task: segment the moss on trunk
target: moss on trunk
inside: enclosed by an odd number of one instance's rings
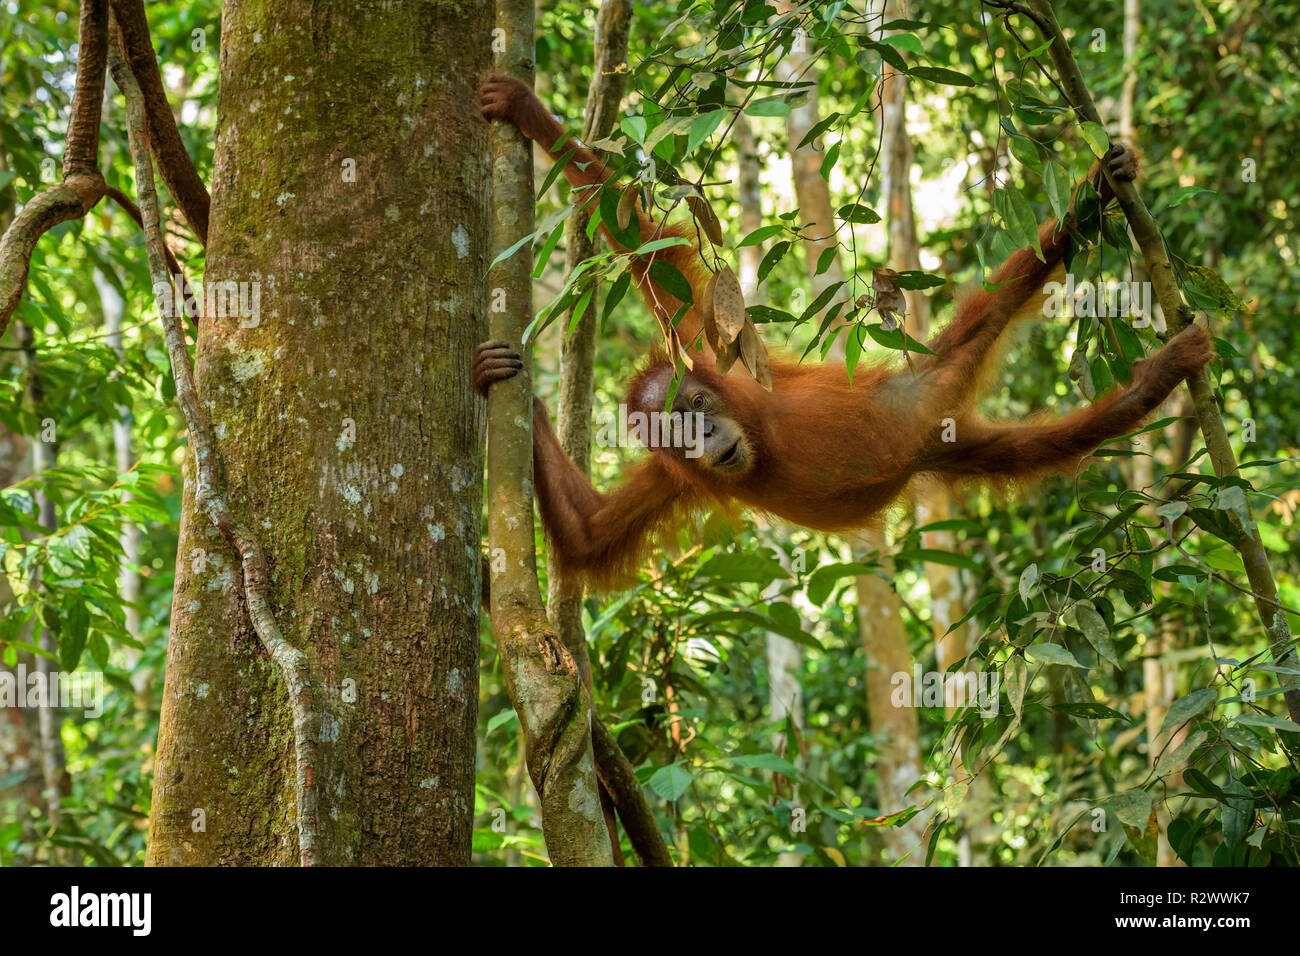
[[[234,509],[260,539],[271,571],[270,601],[283,635],[311,659],[317,727],[320,863],[466,864],[470,856],[478,666],[479,562],[483,416],[468,381],[472,349],[486,333],[483,283],[489,246],[487,128],[476,115],[476,88],[488,65],[492,7],[481,2],[365,4],[355,7],[231,0],[224,7],[218,125],[206,282],[234,281],[260,292],[259,314],[203,317],[196,362],[200,394],[213,423]],[[293,733],[283,683],[252,632],[239,585],[238,558],[194,507],[192,488],[186,487],[148,854],[153,864],[296,864]]]

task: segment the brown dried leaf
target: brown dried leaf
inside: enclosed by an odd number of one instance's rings
[[[881,315],[882,323],[887,330],[897,329],[900,323],[896,315],[906,313],[906,298],[902,290],[898,288],[894,281],[900,276],[894,269],[878,268],[873,270],[872,287],[875,293],[874,305]]]
[[[683,363],[688,370],[694,370],[694,361],[688,350],[681,341],[675,328],[672,332],[673,345],[677,353],[681,356]]]
[[[881,267],[873,269],[873,277],[872,286],[874,291],[879,292],[888,292],[897,291],[896,280],[900,277],[900,273],[891,269]]]
[[[639,196],[639,186],[635,183],[631,183],[623,188],[617,207],[616,218],[620,231],[627,228],[634,213]]]
[[[770,363],[765,346],[752,321],[747,318],[738,337],[741,360],[759,385],[768,391],[772,390],[772,381]]]
[[[666,352],[670,356],[680,354],[687,368],[692,370],[695,364],[682,344],[680,338],[667,313],[661,306],[655,305],[652,310],[658,322],[664,339]]]
[[[1082,394],[1090,401],[1096,398],[1096,389],[1090,364],[1087,359],[1086,348],[1079,347],[1074,350],[1068,369],[1068,377],[1076,382]]]
[[[695,195],[688,195],[685,200],[692,214],[712,243],[720,246],[723,242],[723,235],[720,223],[707,200]]]
[[[695,313],[699,318],[705,334],[705,338],[710,350],[717,354],[725,344],[716,323],[713,302],[713,295],[717,279],[716,273],[711,276],[704,293],[693,306]]]
[[[723,265],[710,282],[713,288],[711,298],[715,322],[724,341],[735,341],[748,320],[745,310],[745,303],[738,278],[729,266]]]
[[[715,351],[715,370],[720,375],[724,375],[730,370],[740,353],[739,340],[723,343],[721,349]]]
[[[660,327],[662,336],[668,339],[671,328],[671,321],[665,310],[660,306],[656,304],[652,306],[652,312]]]

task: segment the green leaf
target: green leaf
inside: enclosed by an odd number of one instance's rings
[[[841,207],[838,212],[839,218],[852,223],[870,225],[881,221],[879,214],[869,207],[860,203],[850,203]]]
[[[1157,776],[1173,772],[1183,767],[1194,752],[1209,737],[1205,731],[1198,731],[1191,735],[1177,747],[1171,750],[1167,750],[1160,758],[1156,767]]]
[[[615,280],[605,298],[602,314],[601,323],[604,326],[612,312],[624,296],[629,287],[632,276],[630,271],[624,271]]]
[[[920,20],[899,18],[889,21],[883,24],[878,28],[880,32],[885,33],[895,30],[904,30],[909,31],[922,30],[932,26],[938,26],[938,23],[932,24]]]
[[[1084,601],[1073,606],[1074,617],[1078,628],[1084,635],[1088,642],[1101,657],[1117,667],[1119,662],[1107,625],[1101,615],[1091,603]]]
[[[645,117],[640,115],[623,117],[620,121],[620,126],[627,135],[639,144],[644,144],[647,128],[647,121]]]
[[[681,761],[668,766],[662,767],[653,774],[648,782],[650,789],[664,799],[674,803],[678,799],[689,789],[693,782],[693,776],[681,766]]]
[[[781,224],[774,224],[760,227],[747,235],[738,243],[740,247],[759,244],[783,232],[786,227]]]
[[[829,597],[837,582],[848,576],[871,574],[875,572],[874,566],[859,562],[841,562],[821,566],[814,570],[807,580],[806,592],[809,602],[820,607]]]
[[[1042,177],[1043,185],[1054,214],[1059,219],[1064,219],[1069,209],[1070,198],[1069,179],[1068,175],[1060,164],[1054,161],[1050,161],[1044,165]]]
[[[1037,46],[1031,49],[1017,51],[1017,57],[1022,61],[1039,56],[1042,53],[1046,51],[1053,41],[1053,37]]]
[[[563,153],[553,164],[551,168],[536,191],[536,197],[542,197],[563,171],[577,151],[577,146]],[[579,194],[574,193],[574,199],[578,198]],[[571,212],[573,206],[567,206]]]
[[[831,245],[822,250],[818,258],[815,274],[817,276],[824,274],[831,266],[834,262],[838,252],[838,245]]]
[[[1090,121],[1085,121],[1080,124],[1081,135],[1091,151],[1098,159],[1104,157],[1109,148],[1109,137],[1104,128],[1098,124]]]
[[[1007,661],[1003,676],[1008,700],[1012,707],[1014,715],[1018,718],[1022,715],[1024,696],[1028,686],[1027,671],[1023,656],[1016,654]]]
[[[746,307],[746,313],[755,324],[792,323],[798,321],[796,317],[785,311],[771,306],[763,305],[751,305]]]
[[[801,149],[821,135],[835,123],[842,116],[838,111],[834,111],[816,123],[803,137],[797,147],[797,149]]]
[[[1169,707],[1157,736],[1163,736],[1169,729],[1179,726],[1198,715],[1217,700],[1218,694],[1217,690],[1210,688],[1202,688],[1178,699]]]
[[[551,255],[564,231],[564,224],[560,223],[554,227],[550,235],[537,254],[537,261],[532,274],[533,278],[540,278],[544,272]]]
[[[1251,713],[1247,713],[1235,718],[1234,723],[1249,726],[1264,727],[1290,733],[1300,733],[1300,724],[1283,717]]]
[[[787,572],[783,566],[766,552],[756,553],[734,551],[723,551],[713,556],[698,568],[697,575],[727,582],[738,583],[752,583],[765,586],[777,579],[787,578]]]
[[[99,668],[103,669],[108,667],[110,658],[110,651],[107,640],[102,632],[97,630],[90,632],[87,642],[87,646],[92,658]]]
[[[1134,723],[1134,718],[1127,714],[1095,701],[1080,701],[1053,705],[1051,709],[1079,718],[1091,721],[1102,719],[1118,719],[1130,723]]]
[[[901,73],[908,73],[907,63],[898,50],[891,46],[868,39],[860,39],[859,41],[866,49],[874,51],[888,64]],[[871,60],[864,53],[860,53],[854,58],[866,73],[873,75],[880,72]]]
[[[656,259],[651,264],[649,270],[650,277],[659,285],[682,303],[693,303],[692,289],[688,280],[676,266],[662,259]]]
[[[722,633],[740,637],[745,631],[774,633],[800,645],[823,651],[824,647],[817,639],[803,631],[795,614],[793,619],[778,610],[789,606],[778,603],[771,606],[773,614],[763,614],[753,610],[742,608],[707,613],[690,619],[691,626],[702,629],[710,629]]]
[[[1226,783],[1223,789],[1235,798],[1221,804],[1220,809],[1225,841],[1230,849],[1237,848],[1244,839],[1254,815],[1254,802],[1247,787],[1238,780],[1231,780]]]
[[[747,755],[730,758],[723,758],[723,762],[738,767],[748,769],[762,769],[792,777],[798,774],[797,768],[788,761],[771,752],[765,754]]]
[[[943,286],[948,281],[944,276],[917,270],[905,270],[898,273],[898,277],[894,280],[894,284],[900,289],[907,290],[921,290]]]
[[[725,109],[715,109],[697,116],[691,121],[687,139],[686,155],[690,156],[702,142],[710,136],[718,127],[726,114]]]
[[[828,285],[804,311],[800,317],[800,322],[820,313],[845,283],[845,280],[839,280]]]
[[[1180,577],[1202,578],[1207,575],[1207,571],[1194,566],[1183,564],[1163,566],[1154,571],[1153,575],[1155,579],[1172,583],[1180,583]]]
[[[536,231],[526,235],[504,250],[496,256],[489,266],[490,269],[512,257],[521,248],[535,237]]]
[[[906,52],[910,52],[920,56],[924,56],[924,50],[920,39],[912,33],[897,33],[882,37],[881,42]]]
[[[1022,572],[1018,581],[1018,592],[1021,599],[1028,605],[1031,601],[1034,588],[1037,583],[1039,575],[1036,563],[1031,563]]]
[[[570,322],[568,332],[568,338],[576,331],[578,325],[582,320],[590,303],[596,288],[594,283],[586,288],[572,309]]]
[[[626,227],[619,227],[618,206],[622,191],[608,184],[600,190],[598,205],[601,221],[608,231],[621,246],[630,249],[637,247],[642,241],[639,222],[637,216],[632,216]]]
[[[883,347],[898,351],[906,350],[913,353],[931,355],[935,354],[924,344],[904,333],[901,327],[893,330],[888,330],[879,325],[866,326],[866,330],[877,343]]]
[[[760,263],[757,275],[758,282],[762,282],[780,260],[789,250],[792,243],[788,240],[783,240],[774,244],[764,256]]]
[[[958,621],[949,626],[944,636],[948,635],[968,621],[1000,601],[1001,595],[994,593],[985,595],[975,602]]]
[[[1177,189],[1157,206],[1154,211],[1157,212],[1176,207],[1200,195],[1218,196],[1217,190],[1199,186],[1182,186]]]
[[[77,600],[73,603],[66,616],[59,642],[60,665],[64,671],[71,671],[76,669],[86,644],[89,624],[89,611],[84,601]]]
[[[837,141],[827,149],[819,170],[821,177],[829,182],[831,173],[838,161],[843,143],[843,141]]]
[[[1248,311],[1247,305],[1217,273],[1209,267],[1187,263],[1182,263],[1183,268],[1187,271],[1191,285],[1223,311]]]
[[[1037,218],[1034,214],[1028,201],[1022,193],[1017,190],[1008,190],[1009,209],[1016,224],[1017,234],[1022,237],[1023,245],[1033,248],[1040,261],[1045,261],[1039,237],[1039,230]]]
[[[504,708],[492,717],[488,722],[486,729],[486,735],[490,735],[497,728],[512,722],[517,722],[517,715],[513,708]]]
[[[1026,656],[1033,660],[1043,663],[1074,667],[1083,670],[1088,670],[1067,649],[1059,645],[1044,643],[1029,644],[1025,649]]]
[[[1111,812],[1124,824],[1143,830],[1148,823],[1153,805],[1152,796],[1142,789],[1131,789],[1109,797],[1104,803],[1107,809]]]
[[[982,571],[982,566],[971,558],[964,555],[938,549],[920,548],[902,550],[896,553],[895,560],[919,561],[964,569],[978,573]]]
[[[646,242],[632,251],[634,255],[647,255],[665,248],[682,245],[689,245],[690,241],[682,237],[671,236],[651,240]]]
[[[782,96],[774,96],[752,102],[745,110],[746,115],[758,117],[783,117],[789,115],[790,107]]]
[[[846,338],[845,349],[845,365],[849,382],[852,384],[853,376],[860,359],[864,344],[863,335],[863,326],[855,323],[850,329]],[[902,339],[900,334],[899,341],[901,346]]]
[[[908,72],[910,76],[927,81],[959,87],[973,87],[977,85],[975,80],[967,75],[953,70],[936,67],[912,67]]]
[[[1036,143],[1031,139],[1023,135],[1015,135],[1010,138],[1010,150],[1013,156],[1023,165],[1036,171],[1043,170],[1043,163]]]

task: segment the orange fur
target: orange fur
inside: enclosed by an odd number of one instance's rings
[[[534,404],[534,471],[542,519],[562,568],[582,574],[599,588],[627,578],[652,547],[658,532],[679,527],[690,515],[706,508],[740,505],[819,530],[842,532],[866,527],[918,477],[1016,479],[1072,468],[1103,441],[1135,429],[1183,378],[1200,370],[1214,355],[1205,329],[1190,327],[1136,369],[1132,383],[1057,421],[1004,426],[980,420],[971,408],[1000,336],[1012,320],[1041,308],[1042,288],[1065,258],[1070,235],[1052,220],[1040,228],[1041,259],[1028,248],[1015,253],[991,278],[1000,287],[961,298],[954,320],[928,344],[934,355],[915,356],[911,368],[858,367],[851,383],[843,364],[803,365],[781,356],[772,356],[772,390],[767,393],[740,369],[719,376],[710,357],[702,352],[680,386],[705,389],[717,400],[712,414],[738,424],[753,455],[743,472],[729,473],[686,458],[679,449],[660,448],[629,470],[621,487],[600,494],[564,453],[540,399]],[[495,78],[484,88],[484,116],[509,120],[557,158],[575,147],[525,85]],[[671,365],[658,355],[629,384],[629,412],[663,410],[659,383]],[[589,151],[578,147],[564,172],[576,189],[604,182],[610,174]],[[664,250],[689,279],[698,299],[708,273],[694,245]],[[649,299],[664,296],[636,264]],[[1093,169],[1104,207],[1111,194],[1097,168]],[[1122,152],[1111,163],[1128,176],[1130,157]],[[638,210],[643,238],[658,229]]]
[[[508,77],[492,77],[485,85],[481,96],[483,117],[511,122],[528,138],[546,150],[553,162],[569,156],[563,172],[580,199],[589,205],[597,200],[598,188],[610,178],[611,172],[592,152],[572,139],[525,83]],[[687,243],[667,247],[652,254],[654,258],[675,266],[688,280],[698,302],[711,274],[696,245],[694,227],[679,223],[654,222],[638,202],[635,207],[642,241],[671,237],[686,239]],[[660,305],[671,320],[683,304],[648,277],[650,261],[638,258],[631,265],[634,283],[649,306]],[[693,305],[675,326],[680,340],[688,346],[702,331],[702,320]],[[600,228],[613,247],[625,252],[631,252],[619,242],[603,221]]]

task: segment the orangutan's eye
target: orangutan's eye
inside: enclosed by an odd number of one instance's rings
[[[704,396],[698,392],[692,400],[692,407],[697,410],[703,408],[705,401]]]

